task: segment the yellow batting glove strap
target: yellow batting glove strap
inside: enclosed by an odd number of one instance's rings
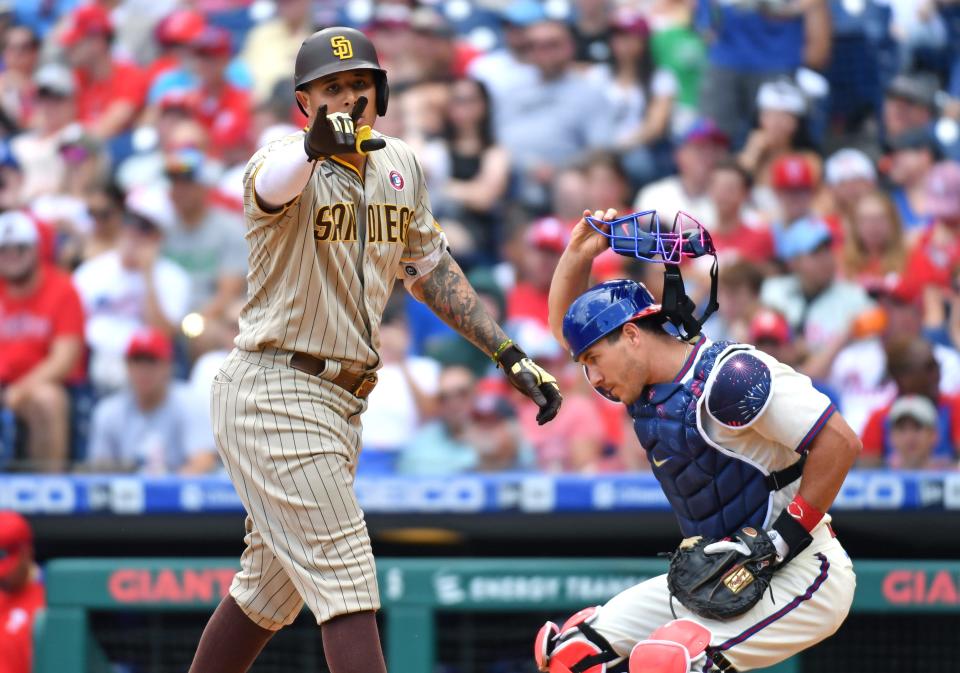
[[[541,385],[545,383],[556,383],[555,377],[528,358],[524,358],[512,366],[511,371],[514,375],[518,375],[525,370],[535,376],[537,385]]]
[[[371,127],[367,124],[355,129],[355,146],[358,153],[365,155],[368,153],[361,148],[361,144],[365,141],[371,139],[373,136]]]

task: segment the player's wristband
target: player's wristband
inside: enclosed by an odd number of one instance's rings
[[[507,338],[500,344],[491,356],[492,361],[499,366],[499,361],[505,350],[515,343],[512,339]]]
[[[783,557],[780,563],[781,565],[792,559],[812,542],[812,537],[810,533],[823,517],[823,513],[810,505],[798,494],[794,499],[780,514],[772,527],[786,546],[786,552],[775,542],[779,555]]]
[[[807,532],[811,532],[822,519],[824,514],[807,502],[801,495],[797,494],[784,511],[799,523]]]

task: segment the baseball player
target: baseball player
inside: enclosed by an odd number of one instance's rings
[[[671,572],[629,588],[602,606],[581,611],[560,627],[548,622],[536,638],[535,655],[541,670],[553,673],[599,673],[627,659],[630,673],[686,673],[690,671],[741,671],[773,665],[835,633],[849,611],[856,584],[851,562],[832,530],[828,510],[860,448],[859,440],[824,395],[814,389],[809,379],[746,343],[714,342],[699,334],[685,342],[663,330],[665,312],[641,283],[625,280],[608,281],[587,289],[592,261],[609,246],[607,237],[583,219],[576,226],[555,272],[549,298],[551,329],[583,367],[590,383],[601,393],[625,403],[655,474],[675,513],[685,540],[671,562]],[[690,581],[677,583],[674,566],[680,557],[695,561]],[[715,617],[752,590],[757,598],[733,617]],[[601,222],[615,219],[615,210],[594,213]]]
[[[486,312],[447,249],[445,237],[431,214],[422,168],[406,143],[372,131],[376,118],[387,111],[389,88],[372,43],[357,30],[335,27],[316,32],[302,44],[295,62],[295,97],[310,121],[307,129],[266,145],[251,158],[244,173],[246,232],[249,248],[248,300],[242,312],[236,346],[214,379],[211,397],[212,419],[219,452],[247,512],[245,550],[229,592],[207,624],[190,671],[194,673],[245,672],[274,632],[293,621],[305,603],[319,622],[329,669],[334,673],[374,673],[385,671],[374,612],[380,605],[368,532],[352,486],[361,438],[360,418],[380,367],[378,325],[395,279],[402,278],[405,288],[500,365],[511,383],[540,406],[540,423],[553,419],[562,401],[554,378],[525,356]]]

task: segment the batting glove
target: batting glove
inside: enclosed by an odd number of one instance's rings
[[[349,115],[344,112],[327,113],[327,106],[323,105],[318,109],[312,125],[306,129],[304,140],[304,148],[309,160],[314,161],[320,158],[343,154],[363,154],[382,149],[387,145],[384,139],[373,137],[371,128],[367,125],[355,127],[368,102],[366,96],[360,96]]]
[[[555,377],[534,362],[515,344],[509,341],[507,346],[500,348],[494,358],[498,366],[502,368],[509,382],[521,393],[535,402],[539,408],[537,419],[538,424],[542,425],[553,419],[558,412],[562,402],[562,398]]]

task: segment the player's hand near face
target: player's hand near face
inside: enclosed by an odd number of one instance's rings
[[[356,123],[363,113],[368,101],[365,96],[360,96],[349,114],[342,112],[327,113],[327,106],[323,105],[317,111],[312,124],[307,130],[304,140],[304,149],[311,162],[323,157],[347,154],[363,154],[382,149],[387,145],[384,139],[373,137],[370,126],[366,125],[356,128]]]

